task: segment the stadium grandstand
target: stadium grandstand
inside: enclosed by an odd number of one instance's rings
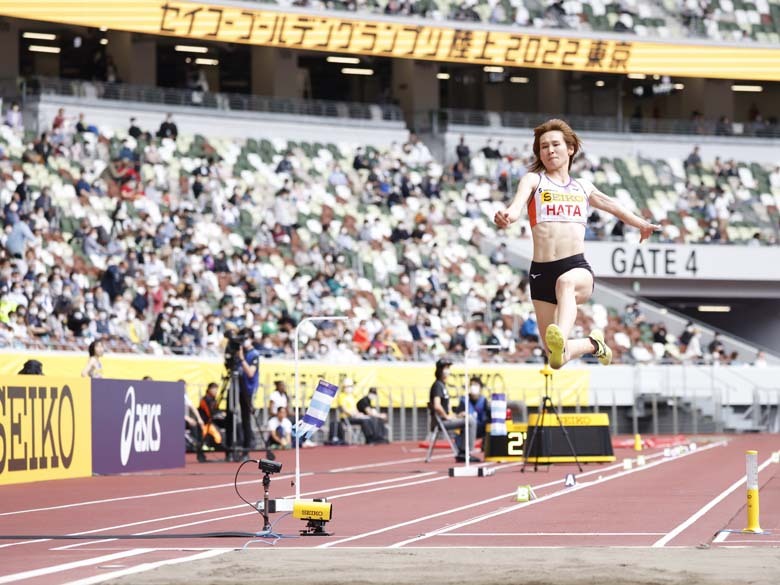
[[[3,6],[3,125],[0,129],[4,234],[1,280],[0,344],[20,351],[83,350],[100,338],[109,352],[220,358],[230,330],[252,327],[265,358],[292,359],[294,329],[304,316],[344,314],[354,321],[312,330],[302,345],[303,358],[346,364],[358,361],[428,362],[488,343],[503,349],[481,354],[490,363],[541,363],[544,358],[528,290],[529,228],[527,221],[504,237],[491,220],[533,161],[530,129],[552,116],[563,116],[584,136],[585,152],[574,162],[574,172],[662,228],[643,257],[631,229],[594,211],[586,226],[599,285],[591,302],[580,308],[576,329],[604,328],[618,364],[774,364],[780,348],[776,294],[780,193],[777,63],[779,3],[657,2],[276,3],[239,3],[261,30],[281,26],[269,41],[236,38],[229,6],[207,5],[184,17],[188,3],[165,3],[130,25],[118,23],[116,10],[97,8],[94,14],[43,15],[46,1]],[[283,36],[285,26],[303,27],[318,17],[330,33],[318,49]],[[701,51],[749,51],[739,63],[702,61]],[[671,48],[680,56],[673,66],[658,60]],[[411,49],[397,39],[416,30]]]
[[[304,356],[318,359],[423,361],[488,342],[507,348],[490,360],[533,363],[543,359],[528,292],[527,261],[514,246],[529,236],[527,223],[501,248],[491,219],[532,163],[529,128],[559,113],[585,134],[586,149],[573,169],[632,210],[664,227],[653,242],[717,257],[719,246],[737,247],[747,257],[756,246],[773,259],[780,227],[780,169],[777,151],[776,73],[763,60],[776,55],[777,3],[512,3],[263,4],[252,19],[306,18],[342,18],[341,10],[377,19],[375,42],[408,29],[399,15],[459,28],[464,57],[481,41],[483,58],[494,34],[517,40],[529,67],[473,64],[462,58],[393,58],[401,49],[350,52],[352,34],[337,55],[228,41],[228,7],[207,9],[220,15],[213,33],[196,35],[203,9],[191,13],[189,33],[203,43],[182,44],[184,5],[164,4],[158,18],[115,28],[116,10],[59,18],[43,14],[36,3],[4,8],[4,125],[0,131],[4,173],[3,345],[27,349],[84,348],[100,337],[111,352],[220,356],[226,327],[254,327],[266,356],[292,357],[292,330],[304,315],[344,313],[361,325],[319,330],[305,345]],[[776,316],[767,327],[749,327],[745,322],[686,310],[701,303],[686,296],[693,280],[653,287],[653,273],[629,282],[597,273],[621,298],[599,295],[579,312],[579,328],[606,327],[619,363],[747,363],[774,358]],[[772,305],[772,278],[747,274],[741,288],[714,275],[712,295],[759,315]],[[638,37],[681,43],[684,76],[667,76],[662,66],[634,72],[631,59],[642,59]],[[753,69],[701,65],[694,51],[728,49],[736,31],[757,41]],[[635,238],[623,225],[594,212],[588,220],[587,240],[618,244]],[[726,347],[708,352],[715,330],[726,324]],[[540,37],[520,37],[508,23],[544,31]],[[370,24],[335,20],[330,30]],[[690,318],[697,322],[697,343],[690,344]],[[569,67],[568,48],[578,64]]]

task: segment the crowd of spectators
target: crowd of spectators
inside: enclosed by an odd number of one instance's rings
[[[680,37],[693,36],[728,41],[755,40],[772,42],[770,35],[780,33],[780,14],[768,0],[749,3],[736,0],[679,0],[644,2],[637,0],[589,0],[575,1],[553,0],[270,0],[281,6],[384,14],[436,20],[451,20],[542,28],[561,28],[615,32],[643,36]]]
[[[42,135],[27,139],[12,110],[0,130],[3,226],[0,260],[0,347],[83,349],[98,338],[108,352],[129,351],[191,355],[222,355],[227,334],[245,327],[254,328],[260,351],[267,356],[292,356],[293,329],[305,315],[347,314],[352,321],[302,326],[302,357],[336,361],[432,359],[487,343],[505,348],[485,355],[488,360],[542,362],[542,351],[525,273],[510,268],[504,246],[487,255],[480,253],[480,241],[496,236],[490,218],[530,163],[530,149],[507,149],[491,140],[473,154],[463,140],[453,167],[441,165],[415,135],[382,151],[368,146],[315,148],[286,142],[280,149],[220,140],[180,136],[174,118],[169,114],[156,130],[140,128],[132,117],[125,128],[99,131],[80,115],[73,117],[61,109]],[[577,325],[585,331],[595,325],[614,332],[618,358],[639,362],[637,331],[601,305],[591,304],[581,309]],[[592,236],[616,234],[614,227],[592,224]],[[583,158],[575,171],[593,173],[598,163]],[[529,238],[528,226],[520,226],[517,236]]]

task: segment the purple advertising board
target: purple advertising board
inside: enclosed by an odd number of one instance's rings
[[[166,468],[181,467],[185,464],[184,425],[184,389],[182,383],[126,380],[94,379],[92,383],[92,459],[93,473],[106,474]]]

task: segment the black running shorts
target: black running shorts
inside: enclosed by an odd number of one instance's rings
[[[589,271],[593,276],[593,271],[583,254],[579,254],[550,262],[532,262],[529,274],[531,297],[534,300],[538,300],[548,302],[557,305],[556,284],[559,277],[565,273],[575,268],[583,268]]]

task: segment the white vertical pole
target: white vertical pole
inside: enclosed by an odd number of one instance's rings
[[[343,316],[325,316],[321,317],[307,317],[302,319],[295,328],[294,337],[294,382],[295,404],[295,419],[297,425],[300,419],[299,412],[300,407],[299,396],[299,330],[302,325],[307,322],[332,321],[346,321],[350,318]],[[300,441],[296,439],[295,444],[295,500],[300,499]]]

